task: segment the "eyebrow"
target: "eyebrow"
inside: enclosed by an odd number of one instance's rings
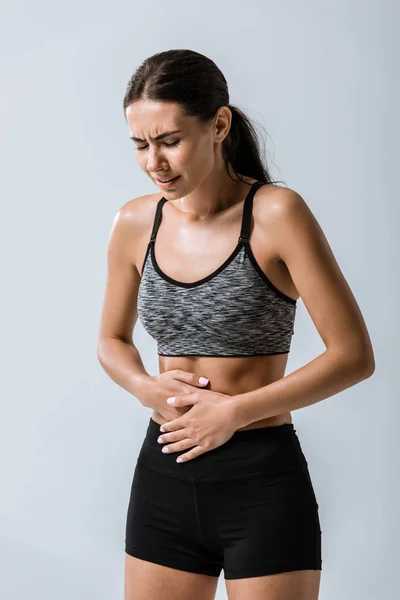
[[[155,141],[156,141],[160,140],[166,137],[180,132],[180,130],[174,130],[176,131],[171,131],[160,134],[157,136],[153,138],[149,138]],[[132,135],[130,139],[131,139],[136,142],[145,142],[146,140],[133,136]]]

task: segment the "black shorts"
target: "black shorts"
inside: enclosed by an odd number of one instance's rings
[[[155,563],[182,570],[216,576],[224,569],[225,580],[307,569],[322,570],[319,509],[305,458],[293,424],[285,424],[235,432],[226,443],[187,462],[177,463],[176,458],[188,450],[165,454],[161,450],[164,445],[157,442],[160,425],[151,419],[136,463],[127,513],[125,547],[127,554]]]

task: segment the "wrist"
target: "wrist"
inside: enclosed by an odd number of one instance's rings
[[[150,407],[148,403],[149,394],[148,393],[150,387],[154,382],[154,378],[150,375],[146,373],[146,374],[135,375],[131,380],[132,386],[132,393],[140,402],[144,407]]]
[[[236,395],[231,397],[231,418],[234,425],[235,430],[241,429],[250,423],[251,421],[246,420],[245,415],[243,403],[242,395]]]

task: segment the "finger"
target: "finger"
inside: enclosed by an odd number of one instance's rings
[[[171,432],[179,429],[183,429],[184,428],[186,424],[186,420],[182,420],[185,415],[182,416],[177,418],[171,421],[165,423],[160,426],[160,431],[164,433],[165,432]]]
[[[209,448],[206,448],[202,446],[197,446],[193,448],[188,452],[177,457],[176,461],[179,462],[186,462],[203,454],[209,450]]]
[[[187,432],[183,429],[178,429],[178,430],[165,434],[159,436],[157,441],[161,444],[174,442],[179,441],[188,437]]]
[[[189,393],[182,396],[175,396],[173,397],[167,398],[167,403],[174,406],[181,406],[194,405],[197,401],[197,396],[195,392],[191,393]]]
[[[179,369],[174,369],[174,376],[175,378],[191,385],[203,387],[209,384],[209,380],[202,376],[198,376],[197,374]]]
[[[162,450],[163,453],[171,453],[179,451],[185,450],[194,446],[194,442],[190,438],[186,438],[184,439],[179,441],[171,444],[169,444],[163,447]]]

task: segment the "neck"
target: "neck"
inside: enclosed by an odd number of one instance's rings
[[[232,180],[225,171],[225,174],[218,177],[211,175],[199,185],[189,194],[181,199],[177,200],[176,207],[183,213],[194,220],[205,221],[243,201],[250,189],[250,185],[254,182],[249,178],[241,176],[245,182]]]

